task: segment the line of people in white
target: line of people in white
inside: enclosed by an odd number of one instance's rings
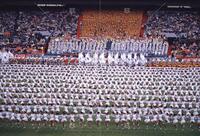
[[[86,53],[82,53],[82,52],[78,54],[78,60],[80,64],[95,64],[93,65],[99,64],[103,65],[107,64],[112,65],[130,65],[128,66],[136,65],[134,66],[141,65],[145,65],[147,63],[147,59],[145,57],[142,53],[139,54],[135,53],[133,54],[132,52],[128,53],[121,53],[105,52],[97,53],[99,52],[89,53],[91,52]]]
[[[125,52],[130,52],[147,54],[160,55],[167,55],[169,43],[161,39],[155,38],[156,39],[151,38],[147,38],[145,39],[120,39],[122,40],[116,39],[112,39],[110,44],[110,51]],[[108,40],[106,39],[95,39],[87,38],[83,38],[81,39],[70,39],[66,41],[66,40],[61,39],[57,39],[51,40],[51,42],[49,44],[48,53],[53,54],[62,54],[67,52],[71,52],[76,51],[74,52],[94,51],[105,51],[106,49]]]
[[[98,66],[70,65],[38,65],[6,64],[0,66],[0,119],[5,119],[14,121],[25,122],[29,121],[36,122],[57,122],[61,123],[70,122],[83,122],[85,121],[89,123],[96,122],[105,122],[107,125],[110,122],[120,123],[144,121],[146,123],[171,123],[175,124],[179,123],[183,124],[188,123],[196,123],[200,124],[200,68],[156,68],[138,67],[134,68],[123,66]]]

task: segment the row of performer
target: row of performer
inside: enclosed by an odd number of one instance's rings
[[[147,59],[145,57],[142,53],[118,53],[108,52],[96,53],[98,52],[92,53],[82,53],[82,52],[78,54],[78,59],[80,64],[105,64],[116,65],[120,64],[131,65],[145,65],[147,63]]]
[[[103,51],[107,50],[111,51],[124,52],[124,51],[129,52],[133,52],[146,54],[161,55],[167,55],[168,51],[168,42],[163,41],[145,40],[136,40],[132,39],[120,40],[102,40],[86,39],[88,40],[80,39],[71,39],[67,41],[59,40],[52,40],[49,44],[48,53],[51,54],[62,54],[68,52],[75,52],[94,51]]]

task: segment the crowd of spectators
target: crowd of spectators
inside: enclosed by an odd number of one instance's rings
[[[172,43],[171,45],[172,49],[172,56],[179,58],[188,57],[200,57],[200,44],[199,40],[200,34],[200,15],[198,12],[188,11],[162,11],[154,12],[150,11],[152,12],[148,12],[148,20],[146,26],[146,34],[149,35],[168,35],[168,37],[175,38]]]
[[[187,41],[189,40],[183,41],[175,40],[172,45],[171,48],[172,46],[172,56],[174,56],[178,58],[182,58],[186,57],[195,58],[200,57],[200,42],[198,41]]]
[[[37,49],[37,46],[43,46],[43,47],[47,45],[51,37],[56,37],[62,35],[76,36],[77,24],[78,19],[79,15],[77,11],[75,10],[69,10],[68,9],[59,11],[49,10],[45,11],[41,10],[37,10],[29,11],[31,10],[14,11],[10,12],[4,11],[0,12],[0,19],[1,17],[0,26],[1,35],[0,38],[0,45],[2,46],[6,46],[9,48],[19,47],[19,49],[22,45],[24,49],[25,47],[26,53],[29,48]]]
[[[63,10],[65,11],[43,11],[45,12],[39,11],[23,12],[19,12],[19,18],[17,22],[18,27],[17,30],[19,37],[21,37],[24,35],[28,36],[27,38],[32,37],[30,36],[34,33],[41,32],[45,32],[46,35],[51,36],[65,35],[67,33],[73,36],[74,35],[76,35],[77,23],[78,18],[78,14],[75,12],[70,12],[67,10]]]
[[[17,15],[17,13],[13,11],[0,11],[0,33],[9,32],[13,32],[15,28],[15,22]]]
[[[200,16],[198,12],[194,12],[188,11],[189,12],[179,11],[160,11],[156,12],[150,11],[148,13],[148,20],[146,26],[146,34],[154,34],[169,33],[173,33],[178,37],[184,37],[190,39],[195,39],[199,38],[200,34]]]

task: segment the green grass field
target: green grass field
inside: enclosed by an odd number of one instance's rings
[[[158,126],[148,125],[141,123],[139,126],[141,127],[137,127],[130,125],[130,128],[118,127],[113,124],[109,125],[109,127],[105,127],[104,125],[101,125],[97,127],[94,123],[90,129],[86,124],[82,129],[78,124],[74,124],[77,125],[73,128],[69,128],[69,124],[66,123],[64,129],[61,124],[57,124],[56,126],[52,127],[48,125],[47,126],[34,124],[34,125],[29,123],[25,125],[5,121],[1,121],[0,124],[0,136],[200,136],[200,130],[197,126],[193,126],[187,125],[183,127],[179,125],[176,128],[172,125],[168,125],[160,127]]]

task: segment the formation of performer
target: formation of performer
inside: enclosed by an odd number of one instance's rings
[[[152,39],[148,38],[144,39],[120,39],[122,40],[116,39],[111,40],[103,39],[93,39],[88,38],[84,39],[70,39],[66,41],[62,40],[57,40],[59,41],[52,40],[49,45],[48,52],[50,54],[61,54],[69,52],[86,52],[105,51],[126,52],[131,52],[147,54],[151,54],[156,56],[161,55],[167,55],[168,51],[168,42],[167,42],[162,39]]]
[[[147,59],[145,57],[142,53],[131,53],[133,52],[125,53],[120,53],[106,52],[96,53],[98,52],[90,53],[91,52],[85,53],[81,52],[80,54],[79,52],[78,59],[80,64],[98,64],[105,65],[103,64],[114,65],[127,65],[131,66],[133,65],[137,66],[139,65],[141,66],[146,64],[147,63]]]

